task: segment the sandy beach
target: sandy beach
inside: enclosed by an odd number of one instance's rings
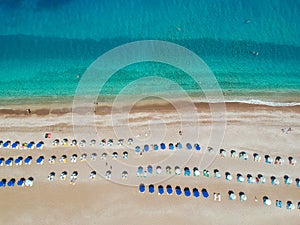
[[[219,156],[219,149],[214,149],[216,157],[205,169],[211,172],[211,177],[197,176],[152,175],[145,178],[137,178],[135,173],[129,173],[128,184],[133,180],[136,185],[116,184],[113,178],[119,176],[122,165],[120,155],[117,160],[108,160],[108,166],[99,158],[102,153],[116,151],[121,155],[122,151],[127,150],[129,154],[127,164],[135,168],[139,166],[156,165],[163,161],[170,153],[161,151],[144,153],[142,157],[133,150],[137,143],[152,144],[147,139],[151,133],[159,132],[160,124],[153,123],[149,128],[148,122],[160,117],[160,123],[164,122],[166,132],[164,138],[165,143],[176,143],[184,137],[188,138],[196,129],[200,128],[200,139],[201,151],[194,154],[186,164],[189,168],[199,167],[207,150],[210,134],[211,118],[208,104],[196,103],[199,120],[190,122],[190,129],[182,130],[182,137],[177,131],[181,129],[176,111],[170,104],[140,104],[132,108],[130,115],[123,115],[124,118],[129,118],[132,133],[118,138],[110,125],[110,106],[96,105],[95,123],[98,131],[98,137],[92,133],[82,133],[81,137],[76,136],[76,140],[86,139],[88,143],[92,138],[97,140],[96,146],[87,146],[83,148],[61,146],[55,147],[51,144],[55,138],[61,139],[65,138],[74,139],[74,128],[72,122],[71,104],[51,104],[6,106],[1,108],[0,139],[23,142],[36,141],[45,141],[44,149],[16,149],[0,148],[1,157],[6,158],[32,155],[33,159],[32,165],[10,166],[0,166],[0,178],[34,177],[34,185],[30,187],[6,187],[0,189],[1,224],[164,224],[168,223],[177,224],[291,224],[295,225],[299,223],[299,212],[297,205],[300,200],[299,189],[294,182],[290,185],[284,185],[284,176],[288,175],[295,180],[299,175],[299,163],[292,167],[288,162],[288,157],[292,156],[299,161],[300,107],[274,107],[236,103],[226,103],[226,127],[221,147],[227,150],[227,156],[223,158]],[[167,186],[168,185],[202,189],[206,188],[210,195],[208,199],[171,195],[157,195],[157,192],[152,195],[147,192],[139,194],[138,183],[151,184]],[[266,184],[250,184],[237,182],[236,173],[255,175],[262,173],[266,178]],[[101,147],[99,143],[101,139],[126,139],[130,137],[134,139],[133,147],[117,146],[116,142],[112,147]],[[284,159],[283,165],[267,165],[263,158],[261,162],[254,162],[252,154],[256,152],[263,156],[267,154],[273,157],[280,156]],[[237,194],[242,190],[248,197],[247,201],[241,202],[238,196],[236,201],[230,201],[227,193],[231,190]],[[237,152],[244,151],[250,156],[248,160],[230,158],[230,152],[234,148]],[[70,163],[70,157],[74,154],[80,155],[85,152],[89,155],[85,162]],[[69,177],[73,171],[78,171],[79,175],[75,185],[69,185]],[[112,181],[107,180],[102,176],[110,165],[112,168]],[[95,180],[90,180],[89,175],[96,163],[98,172]],[[286,210],[285,205],[289,199],[297,206],[295,210]],[[272,186],[270,180],[270,176],[276,176],[281,183],[277,186]],[[262,196],[268,196],[272,201],[272,206],[264,206]],[[37,165],[34,160],[41,155],[46,159],[43,165]],[[222,176],[219,180],[213,177],[213,169],[219,169]],[[113,129],[122,129],[126,121],[120,119]],[[213,192],[222,194],[222,202],[213,200]],[[59,176],[62,171],[68,171],[67,181],[60,180]],[[227,170],[233,175],[233,181],[226,181],[224,177]],[[52,166],[47,160],[53,155],[57,156],[57,162]],[[46,178],[51,171],[56,173],[55,180],[51,182]],[[276,199],[283,200],[283,209],[275,208]],[[99,155],[93,164],[89,158],[92,151]],[[84,124],[84,118],[82,124],[74,124],[78,127],[88,129],[93,124]],[[68,162],[62,163],[58,162],[59,157],[65,154]],[[50,140],[43,137],[47,131],[51,133]],[[285,133],[281,129],[292,127],[291,132]],[[31,107],[31,115],[26,114],[25,109]],[[122,109],[118,112],[122,118]]]

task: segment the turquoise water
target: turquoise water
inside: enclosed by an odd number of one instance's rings
[[[239,101],[253,99],[260,100],[269,99],[280,101],[299,101],[300,87],[300,1],[215,1],[195,0],[185,1],[173,0],[161,1],[155,0],[149,1],[135,0],[120,1],[72,0],[1,0],[0,5],[0,86],[0,98],[22,98],[48,96],[74,96],[79,80],[78,75],[82,75],[88,66],[102,54],[112,48],[132,41],[152,39],[170,41],[181,45],[193,51],[201,57],[214,73],[226,96],[239,96]],[[174,68],[154,63],[150,66],[146,63],[126,68],[116,74],[109,80],[101,94],[106,95],[115,95],[130,82],[141,77],[154,74],[175,80],[185,89],[189,91],[199,90],[196,84],[180,71]],[[257,56],[252,52],[259,52]]]

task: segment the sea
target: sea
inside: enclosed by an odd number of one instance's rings
[[[276,106],[300,105],[300,1],[295,0],[153,0],[0,0],[0,104],[15,103],[42,98],[54,101],[75,96],[80,81],[92,63],[108,51],[122,45],[136,41],[155,40],[171,42],[188,49],[200,57],[213,73],[224,96],[225,101]],[[172,80],[190,94],[202,93],[197,80],[193,80],[189,75],[174,66],[151,61],[136,63],[122,68],[112,75],[99,92],[100,96],[116,96],[131,83],[143,77],[156,76]],[[153,91],[165,91],[162,85],[158,85]],[[205,101],[205,96],[200,94],[199,101]],[[130,94],[138,94],[139,89],[133,90]],[[150,85],[146,83],[140,85]]]

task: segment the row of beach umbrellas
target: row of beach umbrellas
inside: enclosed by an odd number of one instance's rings
[[[18,141],[12,142],[9,140],[8,140],[4,142],[2,141],[0,141],[0,148],[4,148],[19,149],[43,149],[44,145],[44,142],[42,141],[40,141],[36,143],[33,141],[27,143],[27,142],[22,143],[22,144]]]
[[[89,144],[85,139],[78,141],[76,139],[70,140],[67,138],[65,138],[61,140],[59,139],[55,139],[52,143],[53,146],[74,146],[85,147],[89,145],[90,146],[96,146],[97,144],[97,140],[95,139],[90,140]],[[98,142],[99,145],[103,147],[106,146],[110,146],[110,147],[114,145],[115,140],[111,138],[109,139],[103,139]],[[125,140],[123,139],[119,139],[115,142],[118,146],[122,146],[124,144]],[[133,138],[128,138],[127,140],[127,144],[129,145],[133,144]]]
[[[12,178],[8,180],[4,178],[0,180],[0,187],[15,187],[13,186],[25,187],[23,186],[29,187],[33,186],[34,178],[32,177],[27,178],[27,179],[23,177],[18,180],[17,180],[14,178]]]
[[[271,157],[271,156],[266,154],[266,155],[263,156],[257,153],[253,153],[252,156],[254,161],[259,162],[263,161],[262,160],[262,158],[264,158],[264,162],[267,164],[283,165],[284,163],[284,159],[280,156]],[[233,158],[240,158],[238,159],[248,160],[249,158],[249,154],[244,151],[241,151],[239,152],[235,150],[231,150],[230,152],[230,156]],[[291,156],[289,158],[288,156],[288,161],[289,165],[291,165],[295,166],[297,162],[295,158]],[[226,157],[227,155],[227,151],[224,149],[220,149],[219,153],[221,157]]]
[[[165,144],[167,143],[156,144],[152,144],[150,145],[146,144],[143,146],[136,146],[135,148],[135,152],[138,153],[146,152],[150,151],[167,150],[180,150],[184,148],[184,147],[189,150],[195,149],[196,151],[200,151],[201,149],[200,145],[196,143],[197,144],[186,143],[185,147],[182,143],[179,142],[175,144],[173,143]],[[210,150],[213,148],[209,148]]]
[[[78,178],[78,171],[73,171],[71,175],[70,176],[70,184],[74,185]],[[66,180],[67,178],[68,172],[66,171],[62,171],[64,172],[61,172],[59,176],[60,180]],[[54,181],[55,177],[56,177],[56,173],[53,171],[51,172],[50,172],[47,179],[50,181]]]
[[[292,201],[288,200],[285,205],[286,205],[286,209],[289,210],[294,210],[296,207],[294,203]],[[270,200],[268,196],[264,196],[263,199],[263,201],[264,205],[268,206],[272,205],[272,201]],[[281,200],[276,200],[275,205],[275,207],[279,208],[283,208],[283,204]],[[300,200],[297,205],[297,208],[300,209]]]

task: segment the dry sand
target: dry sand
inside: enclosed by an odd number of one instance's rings
[[[45,148],[41,150],[24,150],[0,149],[0,156],[5,158],[32,155],[34,160],[41,155],[46,157],[43,165],[36,164],[7,167],[0,167],[0,178],[16,178],[33,176],[35,179],[33,187],[0,188],[0,224],[150,224],[246,224],[300,224],[299,210],[287,211],[284,204],[290,199],[296,205],[300,200],[300,190],[294,183],[288,186],[283,183],[283,176],[287,174],[294,179],[300,176],[299,163],[295,167],[288,165],[287,159],[290,155],[300,161],[299,143],[300,137],[300,107],[272,107],[234,103],[226,105],[226,130],[223,140],[220,139],[221,147],[227,150],[246,151],[250,156],[248,161],[238,159],[217,157],[207,168],[212,173],[213,169],[218,168],[222,174],[221,180],[216,178],[174,176],[161,182],[164,186],[168,184],[201,189],[206,188],[211,196],[207,199],[172,195],[142,194],[138,192],[138,187],[117,184],[106,180],[98,175],[95,181],[89,180],[89,174],[93,169],[89,159],[85,162],[71,163],[69,159],[72,154],[98,152],[98,157],[95,162],[106,171],[106,167],[99,155],[106,150],[99,146],[82,148],[70,147],[54,147],[50,144],[56,138],[74,138],[70,105],[50,104],[29,105],[32,110],[31,115],[26,115],[25,110],[28,105],[5,106],[0,108],[0,139],[25,142],[45,140]],[[178,134],[180,128],[179,118],[172,106],[163,104],[157,105],[142,104],[133,108],[130,115],[123,115],[120,108],[114,129],[121,129],[128,122],[124,118],[129,118],[132,133],[121,138],[134,137],[136,142],[152,144],[146,140],[161,129],[160,122],[165,123],[165,142],[183,140],[187,140],[198,127],[200,131],[199,142],[202,147],[202,152],[193,154],[187,165],[191,167],[200,166],[206,148],[209,144],[211,120],[208,104],[198,103],[197,108],[199,115],[199,121],[189,121],[189,129],[183,130],[183,137]],[[95,121],[97,129],[97,136],[94,132],[76,133],[76,138],[89,140],[96,138],[98,142],[103,138],[116,138],[111,125],[110,106],[99,104],[96,109]],[[172,153],[152,152],[146,153],[141,157],[129,150],[128,164],[138,166],[158,163]],[[259,184],[238,183],[234,175],[238,173],[256,175],[261,172],[267,179],[267,184]],[[285,160],[283,165],[267,165],[263,162],[253,162],[252,152],[274,156],[281,155]],[[232,189],[237,195],[241,191],[245,192],[248,198],[247,202],[229,201],[227,192]],[[59,157],[64,154],[68,156],[67,163],[50,165],[47,159],[52,155]],[[84,115],[78,115],[82,122],[74,128],[89,130],[93,124],[86,123]],[[76,169],[79,173],[78,180],[74,186],[69,184],[69,175]],[[108,161],[113,167],[113,176],[119,172],[121,158],[116,161]],[[274,174],[281,182],[278,187],[272,186],[269,179]],[[262,198],[266,194],[272,201],[272,205],[268,207],[263,205]],[[62,181],[57,177],[64,170],[69,172],[67,181]],[[230,182],[224,180],[225,171],[230,171],[235,179]],[[213,192],[221,192],[222,202],[213,201]],[[52,171],[56,172],[56,179],[52,182],[47,181],[47,176]],[[282,199],[284,208],[280,209],[275,207],[275,199]],[[153,180],[149,178],[140,178],[138,182],[146,184]],[[288,135],[280,130],[291,126],[292,130]],[[52,132],[52,139],[44,139],[45,132]],[[130,173],[128,181],[137,179],[135,174]],[[120,153],[126,149],[121,147],[112,148]],[[152,120],[151,127],[147,125]],[[255,195],[259,201],[254,201]],[[113,151],[107,147],[108,152]],[[223,125],[218,123],[217,127]]]

